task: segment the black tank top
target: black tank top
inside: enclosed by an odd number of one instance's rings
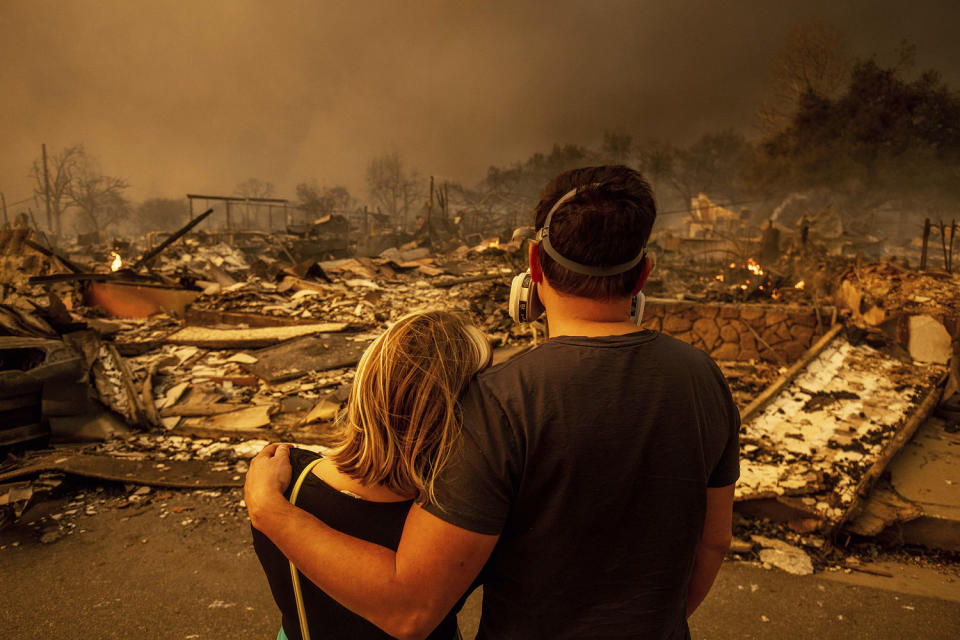
[[[327,484],[311,472],[305,479],[297,499],[297,506],[318,517],[328,525],[346,534],[396,550],[400,540],[405,520],[413,501],[387,503],[366,501],[343,493]],[[329,639],[385,639],[390,637],[376,626],[339,604],[301,575],[301,586],[308,623],[314,637]],[[254,548],[267,577],[274,598],[282,614],[282,626],[289,640],[302,640],[288,561],[276,546],[261,532],[252,528]],[[285,495],[289,499],[291,487],[306,466],[320,456],[308,450],[293,448],[290,453],[293,480]],[[446,640],[456,637],[456,613],[462,605],[463,598],[431,634],[429,639]]]

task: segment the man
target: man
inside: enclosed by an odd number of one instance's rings
[[[630,319],[631,298],[644,284],[652,266],[644,251],[656,214],[649,187],[638,173],[625,167],[596,167],[565,172],[547,186],[535,213],[539,241],[530,248],[530,271],[547,314],[550,339],[541,346],[479,375],[462,399],[462,440],[438,481],[436,503],[411,508],[397,552],[345,536],[285,502],[281,493],[290,479],[284,449],[272,444],[251,463],[245,495],[251,519],[313,582],[344,605],[397,637],[424,637],[472,583],[483,566],[484,597],[480,638],[688,638],[686,618],[706,596],[730,543],[733,485],[738,475],[738,414],[720,371],[707,356],[689,345],[651,331],[640,331]]]

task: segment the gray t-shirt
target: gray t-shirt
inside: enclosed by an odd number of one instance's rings
[[[472,531],[502,536],[481,576],[485,587],[480,638],[687,638],[685,615],[686,590],[705,516],[706,488],[731,485],[739,476],[738,447],[739,415],[720,370],[706,354],[678,340],[648,330],[625,335],[596,338],[558,337],[510,361],[481,373],[462,397],[463,435],[437,485],[438,502],[426,509],[443,520]]]

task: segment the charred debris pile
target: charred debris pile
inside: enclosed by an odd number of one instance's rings
[[[203,214],[177,233],[102,244],[53,246],[43,235],[24,229],[0,231],[2,298],[0,302],[0,446],[7,455],[0,464],[0,525],[19,516],[35,497],[54,490],[67,477],[82,476],[126,483],[133,496],[144,487],[184,487],[205,490],[240,486],[248,459],[268,440],[285,440],[321,448],[349,392],[355,363],[374,336],[397,317],[420,308],[445,308],[466,313],[490,336],[498,362],[536,345],[545,335],[544,325],[515,326],[507,314],[510,279],[526,267],[526,235],[465,239],[439,229],[386,248],[378,238],[375,255],[359,255],[356,247],[317,247],[331,238],[315,234],[313,243],[261,232],[194,230]],[[738,492],[739,553],[778,566],[830,565],[837,535],[875,535],[903,521],[903,511],[880,513],[869,497],[890,488],[885,469],[915,433],[957,389],[955,348],[960,329],[960,279],[946,270],[912,270],[903,259],[870,260],[831,252],[802,236],[771,243],[768,232],[746,241],[660,235],[650,245],[659,260],[649,285],[645,326],[686,340],[713,355],[727,377],[744,417],[741,441],[744,476]]]

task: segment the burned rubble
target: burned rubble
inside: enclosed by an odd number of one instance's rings
[[[510,280],[526,263],[524,236],[492,237],[468,245],[452,235],[432,249],[430,239],[414,239],[369,256],[303,250],[310,233],[293,242],[279,234],[182,231],[163,240],[149,235],[120,247],[54,246],[28,230],[1,231],[0,354],[2,358],[0,410],[17,421],[0,431],[0,444],[8,455],[0,464],[0,527],[20,517],[33,501],[69,486],[77,477],[115,487],[83,491],[72,511],[41,523],[45,543],[73,530],[71,517],[98,504],[127,509],[145,501],[162,502],[170,491],[191,491],[237,505],[248,460],[269,441],[282,440],[321,450],[350,391],[354,366],[368,343],[391,322],[416,308],[443,308],[467,313],[489,336],[499,362],[536,345],[546,336],[543,324],[515,325],[506,313]],[[742,476],[737,488],[736,555],[800,574],[840,563],[838,537],[878,532],[862,523],[878,510],[872,498],[888,489],[887,466],[943,400],[957,392],[956,342],[960,332],[960,278],[947,272],[914,270],[897,260],[865,262],[860,257],[828,255],[806,246],[771,257],[763,266],[754,258],[693,261],[675,255],[691,243],[663,237],[655,239],[662,255],[650,285],[644,326],[680,338],[711,354],[721,367],[743,416],[741,439]],[[881,528],[922,516],[921,506],[901,505],[901,516],[888,517]]]

